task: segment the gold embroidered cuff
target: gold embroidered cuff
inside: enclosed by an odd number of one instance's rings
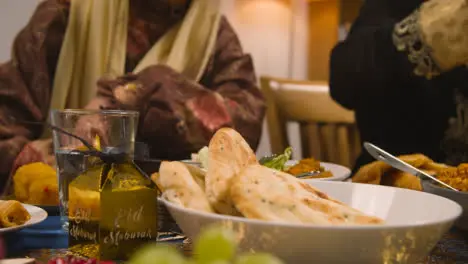
[[[431,48],[424,43],[419,23],[419,10],[417,10],[395,25],[392,38],[393,38],[393,43],[398,51],[407,53],[408,60],[415,66],[414,73],[418,76],[423,76],[429,79],[440,74],[442,72],[431,55]]]
[[[468,4],[467,0],[431,0],[423,3],[419,10],[420,13],[418,22],[424,43],[432,49],[431,55],[437,63],[442,71],[448,71],[452,69],[463,65],[468,62]]]

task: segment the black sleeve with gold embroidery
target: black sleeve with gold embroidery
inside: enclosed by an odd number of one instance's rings
[[[414,81],[419,82],[427,82],[426,78],[419,76],[437,75],[437,69],[427,55],[425,47],[419,47],[418,31],[413,23],[414,16],[410,16],[422,1],[418,0],[399,1],[385,0],[366,0],[358,17],[352,27],[347,39],[336,46],[332,51],[330,61],[330,92],[332,97],[343,106],[352,109],[362,108],[369,109],[379,106],[380,102],[399,98],[401,93],[406,93],[401,83]]]
[[[421,29],[418,22],[419,20],[419,10],[417,10],[400,22],[395,25],[393,33],[393,43],[399,52],[400,51],[406,53],[409,61],[414,65],[414,74],[418,76],[423,76],[429,79],[440,74],[441,71],[437,64],[431,56],[431,48],[424,43]]]

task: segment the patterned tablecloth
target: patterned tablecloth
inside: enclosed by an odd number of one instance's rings
[[[428,257],[417,264],[457,264],[468,263],[468,232],[464,232],[459,230],[452,230],[441,240]],[[16,257],[23,257],[34,258],[40,263],[47,263],[47,261],[55,257],[65,256],[70,253],[65,249],[57,250],[43,249],[41,250],[33,250],[26,252],[19,253]],[[191,251],[191,242],[187,239],[178,238],[180,239],[169,239],[161,241],[161,243],[169,243],[173,244],[187,255],[190,255]]]
[[[443,264],[450,263],[454,263],[458,264],[464,263],[468,263],[468,232],[453,229],[441,240],[431,253],[431,254],[426,260],[420,263],[436,264],[443,263]]]

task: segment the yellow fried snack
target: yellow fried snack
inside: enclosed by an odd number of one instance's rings
[[[409,189],[421,191],[422,187],[421,182],[419,178],[411,174],[397,170],[392,170],[385,175],[382,180],[381,183],[383,185]]]
[[[421,169],[425,170],[427,172],[432,172],[432,174],[436,174],[440,172],[445,169],[450,168],[450,167],[445,164],[441,163],[429,162],[421,166]]]
[[[357,183],[380,184],[384,185],[416,190],[422,190],[422,186],[419,178],[415,176],[392,168],[392,167],[381,161],[375,161],[360,168],[357,173],[353,176],[352,181]],[[447,165],[436,163],[429,158],[421,154],[413,154],[409,155],[405,155],[399,156],[400,159],[415,167],[425,171],[433,175],[437,174],[444,169],[450,168]]]
[[[29,213],[23,206],[20,202],[11,200],[9,201],[0,201],[0,228],[4,228],[13,227],[17,226],[22,225],[28,221],[31,217]]]
[[[58,205],[58,183],[56,171],[55,169],[44,163],[39,162],[27,164],[21,167],[17,170],[13,177],[14,193],[16,199],[21,202],[30,204],[43,205]]]
[[[353,176],[352,181],[355,182],[360,183],[377,184],[377,185],[381,183],[382,176],[393,167],[381,161],[375,161],[360,168],[358,172]]]
[[[40,205],[59,205],[59,197],[58,186],[56,177],[50,178],[46,178],[39,181],[33,181],[29,188],[29,199],[25,202],[29,204]]]
[[[430,163],[435,163],[431,159],[422,154],[411,154],[407,155],[402,155],[398,158],[409,164],[417,168],[421,168],[425,166]]]
[[[468,164],[464,163],[466,164],[461,164],[457,167],[452,167],[446,168],[440,171],[440,172],[437,176],[438,179],[447,184],[461,191],[468,191]]]

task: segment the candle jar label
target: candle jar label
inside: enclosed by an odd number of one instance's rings
[[[125,260],[141,245],[150,241],[156,241],[158,224],[157,209],[157,192],[150,180],[145,177],[130,163],[99,166],[91,169],[77,177],[69,186],[69,245],[71,250],[81,255],[102,260]]]

